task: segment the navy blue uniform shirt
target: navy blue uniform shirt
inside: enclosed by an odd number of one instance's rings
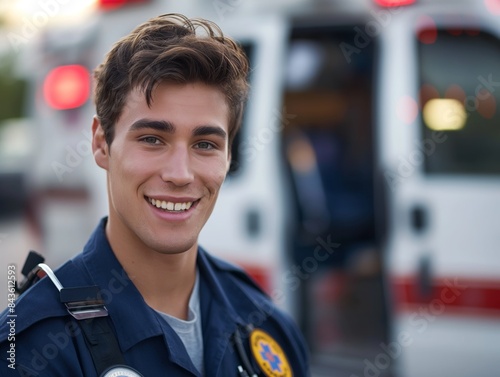
[[[148,306],[114,255],[105,235],[106,219],[103,219],[87,243],[82,253],[66,263],[55,272],[63,287],[98,285],[106,304],[119,345],[127,364],[146,377],[153,376],[191,377],[200,375],[193,365],[180,338],[159,314]],[[295,377],[309,376],[307,351],[302,336],[291,319],[272,304],[270,299],[238,268],[211,256],[199,247],[197,259],[197,264],[200,274],[200,300],[204,350],[205,376],[238,377],[237,368],[241,361],[231,339],[238,325],[244,326],[250,324],[267,332],[279,344],[286,355]],[[59,299],[59,292],[48,278],[44,278],[22,295],[17,301],[15,309],[15,341],[8,340],[11,327],[8,321],[12,319],[6,309],[0,316],[0,376],[87,377],[97,376],[92,359],[78,324],[68,313]],[[248,343],[248,333],[242,332],[243,341],[247,355],[255,365]],[[15,369],[8,359],[14,345]]]

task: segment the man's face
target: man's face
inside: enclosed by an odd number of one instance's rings
[[[211,214],[220,188],[225,178],[230,162],[228,150],[228,107],[223,94],[216,88],[199,83],[181,85],[163,83],[154,91],[152,105],[148,107],[143,93],[137,90],[131,92],[114,130],[114,138],[110,147],[105,143],[99,123],[94,121],[94,152],[97,164],[107,170],[110,210],[108,224],[108,231],[114,239],[119,239],[134,247],[144,247],[166,254],[180,253],[196,246],[199,233]]]

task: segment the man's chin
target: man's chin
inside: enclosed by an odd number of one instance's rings
[[[163,242],[165,243],[157,244],[150,248],[159,254],[166,255],[177,255],[185,253],[197,249],[197,244],[192,242],[180,243],[173,244],[167,241]]]

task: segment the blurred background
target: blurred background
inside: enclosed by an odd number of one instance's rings
[[[115,41],[152,16],[172,12],[210,19],[242,44],[251,61],[251,93],[241,131],[233,146],[233,164],[213,214],[199,240],[209,251],[244,267],[284,310],[290,312],[302,329],[311,350],[313,376],[383,377],[492,377],[500,374],[500,111],[500,0],[194,0],[179,1],[153,0],[0,0],[0,281],[7,296],[7,265],[16,264],[19,279],[28,250],[37,250],[54,269],[80,251],[100,218],[107,213],[105,175],[94,163],[90,146],[93,109],[91,74]]]

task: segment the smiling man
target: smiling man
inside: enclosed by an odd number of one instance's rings
[[[81,253],[53,273],[42,266],[49,275],[20,296],[16,304],[15,337],[8,321],[12,313],[7,310],[0,315],[0,354],[10,356],[0,359],[0,375],[5,376],[222,376],[304,377],[309,375],[306,347],[298,330],[289,317],[277,309],[269,299],[242,270],[213,257],[198,245],[198,235],[211,214],[231,161],[231,144],[239,128],[248,89],[248,62],[241,48],[209,21],[188,19],[180,15],[171,14],[157,17],[141,25],[114,46],[104,61],[94,72],[96,113],[92,124],[94,157],[97,165],[106,171],[110,215],[101,221]]]

